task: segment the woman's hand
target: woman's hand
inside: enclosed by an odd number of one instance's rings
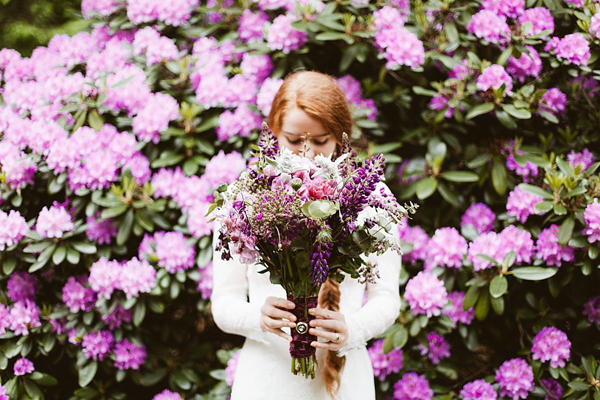
[[[285,299],[271,296],[266,299],[260,310],[261,312],[260,326],[263,331],[267,331],[275,334],[289,341],[292,341],[292,337],[281,329],[284,327],[295,328],[296,317],[292,313],[287,311],[295,307],[294,303]]]
[[[310,314],[317,318],[309,322],[310,328],[309,333],[318,337],[325,339],[325,342],[312,341],[311,346],[334,351],[338,350],[347,344],[348,336],[348,328],[343,314],[342,313],[320,308],[312,308],[308,310]]]

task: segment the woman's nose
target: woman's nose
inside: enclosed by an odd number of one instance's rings
[[[306,157],[311,159],[314,158],[315,154],[314,150],[310,145],[306,145],[306,147],[302,150],[304,151],[303,155]]]

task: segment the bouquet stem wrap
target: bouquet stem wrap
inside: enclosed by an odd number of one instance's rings
[[[316,348],[312,347],[310,343],[317,340],[317,337],[308,333],[308,328],[305,333],[300,333],[297,328],[291,330],[292,341],[289,349],[292,360],[292,372],[296,375],[300,374],[307,378],[309,377],[314,378],[316,367]],[[295,304],[295,308],[291,311],[296,317],[296,323],[297,327],[302,323],[308,324],[314,317],[308,314],[308,309],[317,307],[318,301],[318,296],[304,297],[299,297],[294,299],[292,295],[288,295],[287,299]]]

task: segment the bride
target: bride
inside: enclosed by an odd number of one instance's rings
[[[366,346],[368,340],[384,332],[397,318],[400,306],[399,288],[400,256],[390,249],[381,256],[372,255],[366,259],[377,265],[380,276],[375,283],[360,283],[354,279],[345,279],[341,284],[329,279],[324,283],[319,294],[319,306],[308,311],[317,318],[311,322],[309,333],[317,336],[318,340],[310,344],[317,349],[317,377],[309,380],[290,372],[291,359],[289,353],[290,329],[295,327],[295,317],[290,311],[295,305],[286,299],[284,287],[270,283],[268,274],[258,274],[259,266],[242,264],[233,254],[229,261],[222,260],[220,252],[215,250],[213,256],[214,283],[212,297],[212,313],[216,324],[222,331],[247,337],[237,363],[231,400],[279,400],[283,399],[324,400],[332,399],[351,400],[375,400],[375,392],[373,372]],[[298,154],[301,150],[307,158],[320,154],[328,156],[339,151],[343,132],[352,132],[352,121],[345,97],[331,77],[317,72],[303,71],[289,75],[275,96],[267,123],[278,139],[279,144]],[[212,249],[216,248],[218,229],[216,225]],[[398,231],[395,225],[391,230],[398,239]],[[379,183],[385,190],[390,191],[383,183]]]

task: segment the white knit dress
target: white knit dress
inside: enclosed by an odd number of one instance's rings
[[[270,284],[268,273],[259,275],[262,266],[241,264],[235,255],[228,261],[221,260],[221,252],[215,251],[213,261],[213,275],[212,312],[216,325],[225,332],[245,336],[246,340],[239,356],[230,400],[329,400],[321,375],[322,371],[319,366],[315,380],[292,375],[288,341],[274,334],[262,331],[260,327],[260,309],[268,296],[287,298],[282,286]],[[380,277],[375,284],[361,284],[347,276],[341,284],[340,312],[344,314],[349,333],[348,344],[337,353],[346,356],[345,366],[341,374],[340,389],[336,399],[347,400],[375,400],[374,378],[371,362],[365,345],[368,340],[384,332],[397,318],[400,306],[399,287],[399,276],[401,265],[401,256],[390,250],[380,256],[370,256],[369,260],[377,263]],[[317,348],[317,359],[320,367],[324,364],[325,351]],[[393,236],[398,237],[397,225],[392,228]],[[213,244],[214,250],[217,236],[215,233]],[[366,290],[366,304],[362,305]]]

